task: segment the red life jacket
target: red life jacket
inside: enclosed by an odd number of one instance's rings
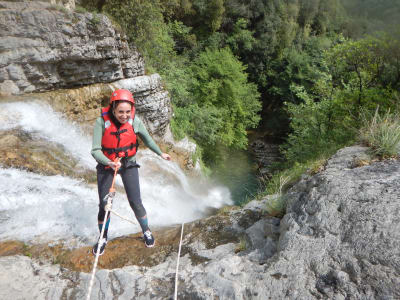
[[[137,141],[137,137],[134,131],[133,125],[133,121],[135,116],[135,109],[136,108],[132,107],[131,117],[126,123],[121,125],[119,129],[117,127],[111,120],[110,117],[109,107],[101,109],[101,116],[103,117],[105,125],[105,130],[102,139],[102,150],[104,155],[114,162],[117,157],[130,157],[136,154],[138,145]]]

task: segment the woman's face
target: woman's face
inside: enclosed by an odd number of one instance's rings
[[[121,102],[114,108],[113,113],[116,118],[121,124],[125,124],[129,119],[131,115],[131,111],[132,109],[131,104],[127,102]]]

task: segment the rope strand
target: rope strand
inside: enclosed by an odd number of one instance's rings
[[[175,292],[174,299],[177,300],[177,296],[178,282],[178,276],[179,264],[181,249],[183,235],[184,227],[184,223],[182,223],[181,234],[179,246],[178,252],[177,263],[176,269],[175,286]]]
[[[95,274],[98,262],[99,255],[101,247],[100,243],[102,240],[104,234],[105,228],[105,226],[102,226],[102,228],[98,244],[96,254],[95,260],[92,273],[88,291],[87,298],[85,299],[90,300],[91,291],[93,286]],[[109,210],[106,210],[105,219],[104,217],[103,225],[106,221],[109,213]],[[112,199],[110,196],[109,199]]]
[[[86,300],[90,300],[91,293],[94,281],[94,279],[98,262],[101,247],[100,242],[102,242],[103,237],[105,229],[106,226],[104,225],[102,228],[98,242],[97,246],[96,255],[95,259],[92,273],[87,296]],[[114,185],[118,169],[118,167],[116,167],[114,171],[114,174],[111,186],[109,190],[109,193],[106,195],[107,199],[107,203],[105,207],[105,216],[103,222],[103,224],[105,224],[111,209],[112,207],[112,203],[113,197],[115,193]],[[115,162],[119,162],[119,158],[117,158]]]

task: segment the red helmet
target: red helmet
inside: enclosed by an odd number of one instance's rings
[[[110,104],[115,101],[120,100],[127,101],[133,104],[134,104],[134,99],[132,94],[129,90],[123,89],[118,89],[113,92],[112,93],[110,99]]]

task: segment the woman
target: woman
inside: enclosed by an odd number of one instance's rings
[[[108,193],[111,186],[115,168],[119,168],[118,172],[121,176],[128,199],[130,205],[141,227],[146,247],[153,247],[156,242],[149,228],[147,214],[141,200],[139,183],[138,170],[139,166],[136,162],[136,153],[138,145],[137,136],[141,138],[148,148],[166,160],[171,160],[170,156],[160,150],[148,133],[145,127],[139,118],[135,114],[134,99],[132,95],[128,90],[118,89],[112,93],[110,100],[110,104],[107,108],[103,108],[101,115],[95,122],[91,154],[98,163],[97,168],[97,177],[99,200],[98,225],[100,234],[104,225],[104,238],[98,241],[91,251],[95,255],[100,244],[100,255],[104,254],[104,250],[107,243],[107,237],[110,220],[110,215],[104,224],[105,211],[104,208],[105,204],[103,200]]]

